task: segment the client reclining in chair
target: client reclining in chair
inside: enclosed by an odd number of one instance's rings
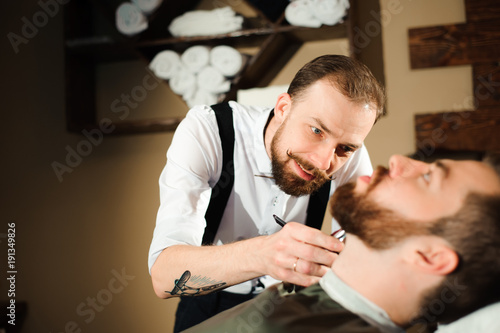
[[[346,232],[345,248],[319,283],[287,296],[280,284],[269,289],[254,299],[222,313],[188,330],[187,332],[398,332],[417,322],[430,323],[450,323],[479,309],[500,300],[500,196],[500,178],[499,157],[495,155],[485,162],[442,160],[429,164],[394,155],[390,160],[388,169],[379,167],[372,177],[362,176],[356,182],[337,189],[331,200],[331,212]]]

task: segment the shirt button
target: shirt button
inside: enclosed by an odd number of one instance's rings
[[[278,202],[278,198],[276,195],[272,201],[272,205],[275,206],[276,206]]]

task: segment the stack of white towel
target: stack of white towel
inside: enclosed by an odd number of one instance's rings
[[[150,63],[149,68],[154,72],[157,77],[169,81],[170,87],[174,93],[181,95],[189,107],[199,104],[205,104],[209,105],[217,103],[230,88],[231,83],[229,78],[233,77],[239,73],[244,66],[246,57],[235,49],[229,46],[222,45],[211,48],[199,45],[190,47],[180,54],[170,50],[166,50],[158,53]]]
[[[242,29],[243,17],[236,14],[231,7],[224,7],[211,10],[198,10],[186,12],[182,15],[175,18],[168,27],[169,32],[175,37],[186,36],[203,36],[227,33],[237,31]]]
[[[341,22],[347,13],[347,11],[350,7],[349,0],[292,0],[285,10],[285,18],[291,25],[317,28],[324,24],[327,25],[334,25]]]
[[[161,4],[163,0],[131,0],[131,2],[123,2],[116,10],[116,28],[122,33],[128,36],[133,36],[147,29],[148,27],[148,21],[147,16],[153,13]]]

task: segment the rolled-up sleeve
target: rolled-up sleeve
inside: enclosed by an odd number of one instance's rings
[[[185,119],[179,124],[167,153],[167,163],[159,178],[160,202],[157,218],[149,253],[148,265],[150,271],[159,254],[166,248],[172,245],[181,244],[201,245],[202,239],[206,224],[204,216],[209,202],[212,188],[220,176],[220,166],[222,158],[222,153],[216,120],[212,110],[206,106],[198,106],[189,111]]]

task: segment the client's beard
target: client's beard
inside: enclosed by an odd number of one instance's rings
[[[376,171],[374,177],[365,194],[356,194],[354,190],[356,183],[350,183],[340,186],[333,195],[330,204],[331,211],[332,215],[346,232],[355,235],[359,238],[369,247],[376,249],[386,249],[408,237],[418,235],[425,235],[430,234],[431,223],[419,223],[406,218],[388,209],[381,207],[367,196],[371,191],[381,181],[383,176],[387,173],[387,169],[380,167]]]

